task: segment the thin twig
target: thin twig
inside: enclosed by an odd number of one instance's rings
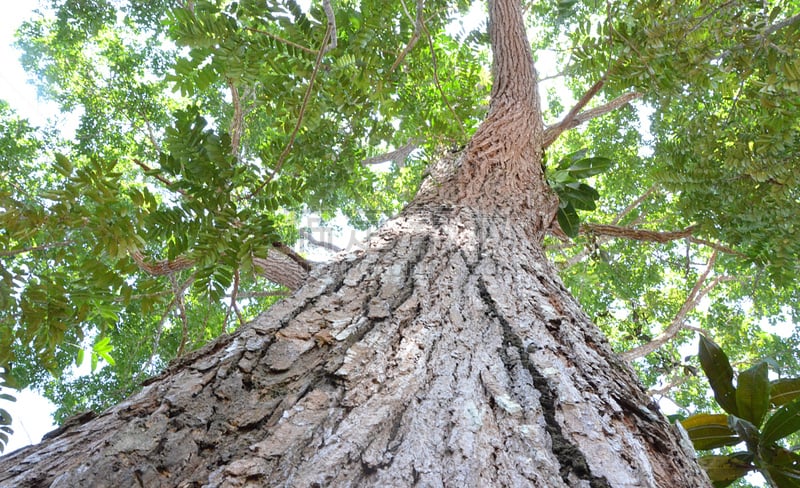
[[[177,303],[176,303],[179,313],[179,317],[181,321],[182,331],[181,341],[176,354],[180,357],[184,354],[185,348],[188,341],[188,321],[186,313],[184,298],[184,293],[186,288],[182,288],[178,289],[177,281],[175,280],[174,275],[170,275],[170,279],[176,292]]]
[[[311,54],[317,54],[320,52],[318,50],[312,49],[293,42],[271,33],[260,29],[249,27],[245,27],[245,31],[246,30],[264,35],[273,39],[277,41],[293,47],[304,52]]]
[[[31,252],[48,250],[54,248],[62,247],[66,247],[75,243],[72,241],[65,241],[63,242],[53,243],[36,246],[29,246],[21,248],[4,251],[0,251],[0,257],[5,257],[14,256]]]
[[[172,309],[176,306],[177,296],[178,293],[182,294],[195,280],[195,276],[193,273],[180,287],[176,294],[167,306],[157,326],[152,348],[150,356],[143,366],[139,374],[140,376],[147,373],[151,367],[158,349],[164,325]],[[138,378],[134,383],[136,383],[140,380]],[[174,286],[172,292],[176,291]]]
[[[731,248],[718,243],[713,242],[708,240],[691,236],[688,238],[690,242],[707,246],[712,249],[725,253],[735,255],[741,257],[748,257],[744,254]]]
[[[153,174],[151,175],[163,183],[168,187],[173,187],[174,183],[168,179],[159,174]],[[152,172],[155,170],[143,162],[133,157],[132,161],[143,169],[148,172]],[[184,196],[189,196],[183,189],[178,189],[174,191],[176,191]]]
[[[638,207],[652,194],[658,189],[658,184],[654,184],[647,190],[630,204],[626,207],[616,216],[612,219],[611,224],[614,225],[618,224],[619,222],[631,212]]]
[[[417,0],[416,11],[416,18],[412,18],[406,6],[405,2],[401,0],[402,7],[406,15],[414,24],[414,31],[410,40],[391,67],[389,71],[390,74],[400,65],[406,56],[415,46],[419,39],[420,39],[423,27],[423,14],[424,0]]]
[[[279,157],[276,166],[271,172],[249,197],[251,198],[257,195],[279,172],[292,148],[293,144],[301,126],[304,115],[310,99],[315,80],[319,71],[324,53],[324,49],[320,49],[316,58],[312,74],[301,105],[297,120],[288,142]],[[331,27],[329,24],[322,42],[322,47],[326,46],[331,34]]]
[[[223,329],[228,330],[227,326],[231,311],[236,310],[236,301],[238,293],[240,277],[238,268],[234,273],[234,278],[232,291],[230,297],[230,303],[223,322]]]
[[[441,86],[438,76],[438,64],[432,37],[423,20],[422,28],[428,42],[431,56],[434,83],[442,99],[450,111],[456,121],[463,132],[465,129],[464,125],[460,118],[455,111]]]

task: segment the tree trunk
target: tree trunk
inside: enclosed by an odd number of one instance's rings
[[[688,448],[643,391],[631,370],[612,353],[604,338],[565,289],[542,252],[541,239],[552,220],[557,201],[547,187],[541,169],[543,131],[533,67],[518,2],[501,0],[490,2],[490,32],[494,49],[494,85],[489,115],[463,154],[432,169],[414,202],[370,239],[364,250],[340,256],[333,264],[314,272],[302,288],[251,323],[177,362],[130,399],[94,418],[80,419],[40,444],[13,453],[0,461],[0,486],[184,486],[377,486],[690,487],[709,486]]]

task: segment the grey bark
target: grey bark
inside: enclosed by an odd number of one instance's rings
[[[40,444],[11,454],[0,463],[0,486],[481,486],[686,486],[703,486],[702,472],[680,447],[679,438],[638,385],[631,371],[609,349],[604,338],[566,291],[539,248],[512,219],[463,206],[426,204],[412,207],[377,234],[363,251],[345,256],[317,273],[295,294],[231,336],[226,336],[179,362],[130,399],[90,420]]]
[[[371,238],[363,251],[340,255],[330,266],[314,270],[300,289],[251,323],[177,362],[125,402],[94,417],[87,415],[43,442],[0,459],[0,487],[144,486],[219,487],[261,486],[622,487],[697,487],[710,485],[682,440],[643,391],[631,370],[613,354],[604,338],[565,289],[543,252],[541,241],[552,220],[557,203],[541,172],[543,129],[533,67],[518,1],[490,1],[490,32],[494,49],[494,85],[489,115],[463,154],[432,169],[413,203]]]

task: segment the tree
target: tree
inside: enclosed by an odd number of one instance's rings
[[[147,484],[296,483],[428,484],[637,485],[700,486],[707,482],[673,431],[638,385],[630,369],[612,353],[605,339],[563,287],[543,251],[545,233],[560,231],[553,224],[557,208],[568,208],[549,190],[542,168],[543,151],[563,131],[623,104],[636,95],[624,90],[670,79],[648,74],[661,66],[644,55],[612,66],[600,55],[577,63],[602,65],[607,70],[560,123],[545,130],[536,90],[536,78],[518,4],[507,0],[489,3],[494,79],[487,116],[461,152],[443,152],[409,205],[369,241],[368,247],[315,272],[298,291],[250,324],[180,359],[138,394],[95,418],[89,413],[67,421],[36,454],[41,463],[32,468],[25,450],[6,459],[8,483],[44,483],[58,472],[64,485],[107,481]],[[227,135],[208,128],[197,106],[175,113],[175,126],[166,130],[163,144],[151,136],[159,171],[143,162],[142,140],[104,142],[90,124],[82,127],[78,145],[95,159],[55,158],[68,183],[50,195],[55,202],[68,202],[76,187],[97,189],[77,208],[46,207],[100,231],[102,252],[88,255],[87,269],[104,269],[97,261],[171,276],[179,309],[185,287],[196,279],[218,299],[233,285],[249,260],[269,258],[265,248],[280,237],[273,213],[266,222],[252,218],[253,210],[291,204],[287,195],[304,194],[291,175],[308,175],[285,161],[301,133],[299,121],[281,144],[258,148],[244,143],[237,93],[260,74],[237,33],[255,33],[246,20],[257,8],[244,1],[235,15],[223,15],[209,3],[190,3],[173,13],[173,26],[191,48],[186,65],[177,64],[175,86],[182,91],[205,85],[210,74],[225,73],[234,108]],[[138,233],[102,215],[104,192],[121,180],[110,163],[125,144],[142,153],[133,163],[186,199],[172,206],[156,201],[157,193],[136,186],[114,211],[134,219]],[[333,36],[335,26],[364,20],[353,14],[332,20],[323,8],[316,17],[328,20],[313,63],[300,59],[294,69],[311,88],[320,69],[342,69],[320,63],[334,39],[358,44],[356,34]],[[596,50],[612,59],[617,39],[629,50],[650,43],[652,32],[631,21],[643,5],[608,22],[610,51]],[[393,125],[390,89],[369,83],[354,90],[339,114],[359,113],[358,90],[378,90],[362,110],[383,115],[376,128]],[[390,74],[408,56],[428,25],[422,4],[405,28],[414,33],[401,56],[377,54]],[[340,150],[357,153],[357,146],[327,125],[331,116],[319,112],[317,134],[329,135]],[[290,15],[268,20],[308,31],[308,17],[289,7]],[[632,236],[657,241],[693,237],[694,229],[671,234],[637,231]],[[258,149],[272,155],[269,172],[253,168],[250,156]],[[604,84],[612,98],[607,104],[583,110]],[[102,15],[94,15],[74,36],[101,31]],[[98,273],[97,283],[127,291],[125,280]],[[698,30],[690,21],[677,33],[655,35],[655,39],[687,37]],[[656,86],[652,92],[665,98],[687,90],[679,86]],[[161,107],[125,103],[120,106],[137,108],[153,121]],[[54,451],[69,440],[76,455],[67,462]],[[154,264],[140,252],[147,244],[165,254]],[[270,128],[268,111],[255,114],[251,127]],[[600,236],[627,231],[618,227],[586,225]],[[126,61],[119,43],[110,42],[109,59]],[[183,353],[190,320],[184,313],[179,352]],[[165,238],[167,245],[136,242],[141,235]],[[336,191],[317,180],[313,187],[336,200]],[[781,30],[763,27],[742,37],[752,43],[761,33]],[[261,35],[284,46],[293,44],[269,31]],[[184,282],[173,277],[193,266],[198,270]],[[762,239],[754,233],[734,236],[743,243]],[[59,277],[64,284],[81,269],[79,265]],[[45,75],[58,76],[62,70],[38,66]],[[705,238],[705,243],[720,253],[728,249]],[[610,133],[600,130],[586,136],[601,139]],[[443,92],[434,70],[434,93]],[[590,46],[598,39],[588,35],[581,46]],[[88,104],[105,115],[106,104]],[[59,290],[59,286],[40,286],[38,292]],[[96,65],[70,61],[83,70]],[[445,111],[459,119],[459,106]],[[64,91],[67,100],[81,90]],[[400,128],[411,134],[419,125]],[[645,55],[659,54],[658,44]],[[245,200],[236,190],[249,189]]]
[[[370,241],[366,251],[341,260],[258,320],[186,358],[131,399],[74,430],[70,428],[70,459],[45,447],[38,452],[35,466],[12,454],[6,461],[6,482],[20,486],[31,483],[176,485],[185,484],[239,485],[248,483],[317,486],[328,484],[457,484],[557,486],[587,483],[593,486],[699,486],[708,483],[673,429],[639,387],[632,371],[614,356],[603,337],[570,296],[545,258],[541,243],[559,205],[545,181],[541,163],[545,135],[532,60],[518,1],[496,0],[489,5],[494,77],[489,113],[460,157],[444,159],[426,180],[412,203]]]

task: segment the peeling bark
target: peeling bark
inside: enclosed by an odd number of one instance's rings
[[[184,357],[126,401],[92,418],[88,415],[41,443],[0,458],[0,487],[141,486],[145,487],[336,486],[691,487],[710,486],[685,443],[643,391],[629,367],[613,354],[603,336],[568,293],[542,251],[542,241],[558,204],[541,171],[543,128],[533,68],[518,0],[490,1],[495,83],[488,117],[462,155],[434,167],[413,202],[368,241],[364,250],[340,255],[331,265],[313,270],[301,288],[249,324]]]

